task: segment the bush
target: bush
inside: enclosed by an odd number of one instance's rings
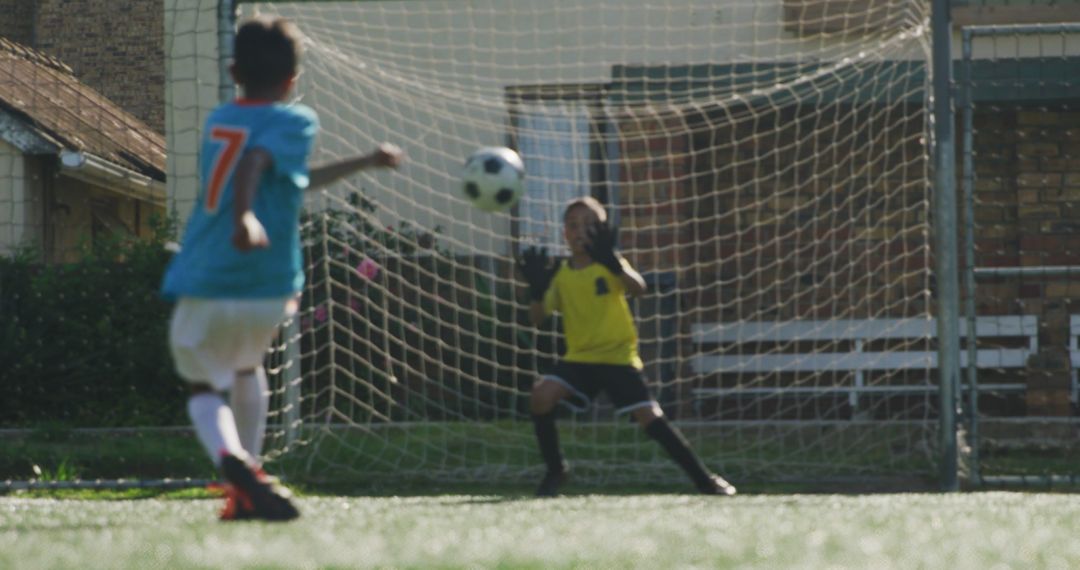
[[[184,424],[184,387],[173,372],[166,334],[170,305],[159,297],[159,284],[169,256],[163,245],[175,235],[174,223],[160,219],[152,222],[153,234],[145,239],[120,238],[100,240],[86,249],[80,262],[42,267],[24,253],[0,260],[0,357],[4,364],[4,397],[0,399],[0,427],[22,427],[59,424],[74,427],[102,427]]]
[[[492,284],[470,259],[456,258],[438,242],[440,227],[429,231],[404,223],[393,229],[373,223],[375,205],[356,192],[348,197],[351,208],[304,214],[302,224],[309,283],[303,297],[304,315],[320,318],[301,339],[306,389],[318,394],[332,379],[333,370],[346,371],[354,380],[352,397],[376,403],[384,412],[354,421],[499,417],[523,402],[514,396],[527,389],[537,365],[534,343],[543,355],[552,351],[550,334],[534,337],[524,305],[515,301],[513,287]],[[0,344],[4,397],[0,399],[0,427],[118,427],[186,425],[186,386],[175,374],[166,339],[171,305],[159,297],[159,285],[170,256],[164,245],[176,236],[173,222],[156,220],[149,238],[104,240],[87,249],[78,263],[42,267],[27,253],[0,259]],[[357,266],[370,257],[381,270],[378,286],[357,272]]]
[[[537,339],[528,321],[526,305],[515,301],[513,286],[491,284],[490,274],[507,275],[506,262],[456,256],[440,243],[441,227],[428,231],[404,221],[395,228],[374,223],[376,206],[359,193],[347,197],[352,207],[305,214],[305,253],[310,287],[304,292],[301,347],[305,392],[322,395],[307,402],[311,413],[324,413],[342,391],[349,393],[346,401],[367,402],[366,406],[341,405],[352,422],[368,422],[499,418],[524,405],[524,399],[517,397],[528,389],[537,368],[536,351],[528,350],[539,342],[541,354],[550,351],[551,338]],[[377,278],[364,277],[360,266],[368,260],[380,267]]]

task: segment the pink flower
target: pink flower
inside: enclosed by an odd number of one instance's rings
[[[315,321],[320,322],[326,321],[328,316],[328,312],[325,305],[319,305],[314,312],[314,317]]]
[[[376,278],[380,270],[379,265],[369,257],[365,257],[356,268],[359,275],[369,280]]]

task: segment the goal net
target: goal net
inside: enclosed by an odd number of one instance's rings
[[[651,292],[633,302],[651,392],[711,467],[738,480],[834,479],[932,475],[938,446],[928,180],[928,3],[905,0],[838,2],[815,0],[629,2],[622,0],[531,2],[521,0],[241,3],[239,15],[281,14],[299,23],[306,49],[296,99],[318,111],[322,127],[314,162],[370,151],[380,140],[401,144],[409,158],[400,172],[363,174],[309,197],[304,222],[308,282],[300,312],[268,356],[274,387],[267,454],[291,478],[379,480],[416,477],[468,481],[531,481],[543,471],[528,412],[529,387],[563,350],[557,317],[538,330],[527,325],[525,293],[511,263],[522,246],[541,245],[562,256],[561,211],[569,199],[590,194],[603,202],[619,227],[621,251],[648,282]],[[216,1],[174,0],[167,5],[167,57],[170,67],[170,181],[174,206],[181,215],[190,209],[198,128],[217,98]],[[603,397],[586,413],[559,412],[560,438],[578,478],[598,482],[679,481],[683,477],[659,447]],[[470,206],[457,178],[465,157],[481,146],[515,147],[526,163],[526,194],[512,211],[490,215]]]

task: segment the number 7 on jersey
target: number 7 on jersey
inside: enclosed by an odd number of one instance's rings
[[[213,126],[210,132],[209,139],[221,143],[214,157],[210,172],[210,178],[206,188],[204,207],[208,213],[216,213],[226,181],[230,178],[240,158],[240,151],[246,142],[248,135],[248,129],[226,126]]]

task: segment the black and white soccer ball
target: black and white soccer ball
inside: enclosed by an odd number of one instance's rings
[[[517,203],[523,193],[525,172],[523,163],[520,157],[514,150],[504,147],[485,147],[474,152],[466,161],[461,178],[461,189],[465,197],[478,208],[487,212],[505,211]]]

